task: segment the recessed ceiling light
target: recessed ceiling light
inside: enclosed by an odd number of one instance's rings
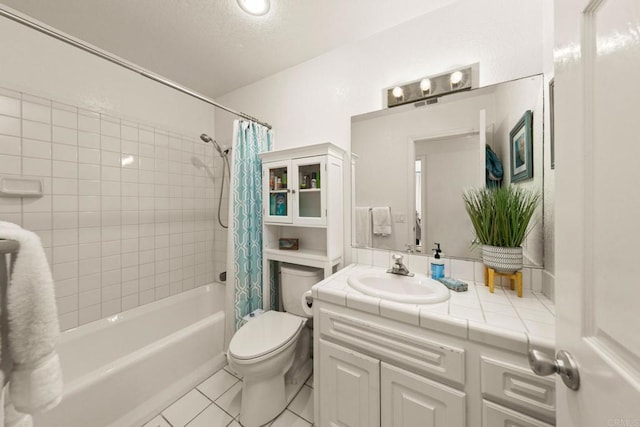
[[[252,15],[258,16],[265,15],[270,9],[270,0],[237,0],[240,7],[246,12]]]

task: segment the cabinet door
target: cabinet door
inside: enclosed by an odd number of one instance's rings
[[[465,427],[465,393],[385,363],[381,363],[381,424],[386,427]]]
[[[292,223],[292,207],[291,168],[289,161],[282,161],[280,162],[271,162],[263,164],[263,175],[262,179],[263,183],[263,220],[267,223]],[[242,186],[242,183],[237,184]]]
[[[373,427],[380,426],[380,386],[379,361],[354,351],[320,340],[319,351],[320,359],[319,364],[320,372],[316,377],[319,385],[315,390],[320,393],[319,405],[320,427]]]
[[[305,225],[326,225],[326,207],[327,188],[328,180],[326,176],[326,156],[316,156],[296,159],[292,160],[292,166],[295,186],[292,190],[294,191],[294,202],[293,221],[298,224]]]

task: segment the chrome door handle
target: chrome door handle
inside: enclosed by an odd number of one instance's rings
[[[577,364],[571,354],[563,350],[558,351],[555,359],[540,350],[531,349],[528,354],[529,365],[535,374],[541,376],[547,376],[556,373],[560,375],[565,385],[574,391],[579,389],[580,385],[580,378]]]

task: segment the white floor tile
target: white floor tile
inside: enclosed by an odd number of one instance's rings
[[[297,415],[312,423],[314,418],[313,389],[305,385],[302,388],[298,394],[291,403],[288,408]]]
[[[160,415],[159,415],[144,425],[143,427],[171,427],[171,425]]]
[[[240,406],[242,391],[242,383],[238,382],[214,402],[219,406],[225,411],[230,414],[234,417],[237,417],[240,413]]]
[[[219,371],[197,386],[198,389],[210,399],[214,401],[228,390],[236,383],[240,380],[223,369]]]
[[[234,421],[229,424],[228,427],[242,427],[240,423],[239,422],[234,420]]]
[[[162,415],[175,427],[180,426],[184,426],[195,417],[212,402],[195,389],[193,389],[162,412]]]
[[[186,425],[189,427],[224,427],[233,421],[233,418],[217,406],[214,404],[212,404]]]
[[[269,427],[310,427],[311,424],[288,410],[285,410]]]
[[[229,365],[225,365],[224,370],[236,377],[240,379],[242,379],[242,376],[229,367]]]
[[[312,388],[313,388],[313,382],[314,378],[313,373],[305,383],[307,385]]]

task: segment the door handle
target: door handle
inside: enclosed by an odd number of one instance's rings
[[[569,388],[575,391],[579,389],[580,385],[580,378],[577,364],[571,354],[563,350],[558,351],[555,359],[540,350],[531,349],[528,354],[529,365],[535,374],[541,376],[547,376],[556,373],[560,375],[565,385]]]

